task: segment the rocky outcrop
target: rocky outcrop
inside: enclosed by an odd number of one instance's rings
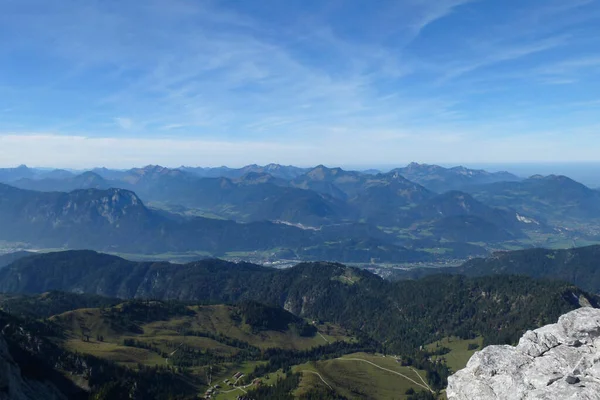
[[[66,398],[51,382],[44,382],[37,380],[25,378],[22,376],[20,368],[11,355],[9,347],[2,334],[0,332],[0,400],[34,400],[38,399],[61,400]]]
[[[585,307],[568,313],[560,317],[558,323],[545,326],[536,330],[526,332],[516,347],[510,346],[489,346],[474,354],[464,369],[448,378],[447,396],[449,400],[486,400],[490,399],[507,400],[564,400],[571,399],[583,400],[600,399],[600,309]]]

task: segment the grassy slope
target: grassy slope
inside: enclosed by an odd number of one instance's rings
[[[410,387],[417,391],[424,389],[410,380],[393,373],[378,368],[366,362],[358,361],[359,359],[369,361],[383,368],[397,372],[421,384],[419,376],[425,380],[425,371],[416,371],[408,367],[401,366],[394,358],[362,353],[356,353],[344,356],[338,359],[313,362],[300,365],[293,368],[294,371],[303,373],[303,377],[300,385],[295,394],[302,394],[312,387],[325,385],[314,372],[318,373],[330,385],[339,393],[351,399],[406,399],[405,393]]]
[[[237,323],[231,319],[231,313],[234,307],[222,305],[214,306],[196,306],[190,307],[196,314],[189,317],[176,317],[166,321],[157,321],[141,325],[143,332],[138,334],[117,329],[109,324],[103,317],[100,309],[85,309],[70,311],[51,318],[60,323],[69,333],[70,339],[74,341],[81,340],[81,324],[90,330],[90,340],[95,341],[97,335],[103,335],[105,342],[122,343],[124,338],[133,338],[150,343],[168,340],[181,342],[182,339],[177,331],[178,328],[185,327],[192,330],[215,333],[221,333],[226,336],[244,341],[260,348],[278,348],[302,350],[321,345],[326,344],[326,340],[319,333],[313,337],[300,337],[290,332],[268,331],[253,333],[249,326]],[[326,325],[318,325],[322,335],[330,341],[349,339],[339,327],[329,325],[329,331]],[[200,348],[228,347],[206,338],[185,337],[186,344],[193,345],[197,342]]]
[[[319,325],[320,334],[310,337],[301,337],[291,332],[267,331],[253,333],[250,327],[235,321],[231,318],[233,307],[224,305],[196,306],[189,307],[195,314],[188,316],[177,316],[164,321],[156,321],[140,325],[144,332],[134,332],[123,327],[112,324],[103,315],[103,310],[95,308],[75,310],[51,317],[52,320],[62,326],[67,334],[63,344],[67,349],[96,356],[135,368],[139,364],[150,366],[161,365],[168,365],[168,360],[154,351],[122,345],[125,339],[133,339],[153,346],[165,353],[171,353],[182,343],[198,350],[210,350],[214,353],[226,356],[238,353],[238,349],[209,338],[192,336],[182,336],[176,331],[181,328],[213,333],[220,333],[226,336],[244,341],[261,348],[307,349],[338,340],[351,340],[340,327],[329,325]],[[213,369],[212,379],[213,385],[218,384],[225,388],[224,380],[230,378],[237,372],[250,373],[259,362],[250,362],[245,362],[220,364]],[[205,390],[203,383],[207,375],[207,367],[193,367],[192,372],[195,377],[199,392]],[[227,394],[224,398],[237,398],[241,391],[237,390]],[[278,374],[274,373],[264,381],[274,383]],[[89,341],[84,340],[84,333],[89,335]],[[98,340],[99,335],[103,336],[103,341]]]
[[[230,316],[232,309],[230,306],[216,305],[218,306],[205,306],[192,308],[198,313],[192,323],[191,329],[212,332],[219,332],[229,337],[241,340],[260,348],[278,348],[302,350],[317,346],[326,344],[326,341],[318,334],[313,337],[302,337],[294,335],[289,332],[265,331],[255,333],[247,326],[233,324]],[[340,340],[346,340],[346,336],[338,327],[330,331],[335,336],[327,336],[325,331],[321,332],[331,341]]]
[[[176,328],[186,327],[190,329],[221,333],[227,336],[246,341],[260,348],[276,347],[302,349],[324,344],[325,340],[318,334],[311,338],[298,337],[289,332],[266,331],[253,334],[248,327],[231,320],[232,307],[223,305],[191,307],[195,315],[172,318],[166,321],[156,321],[142,325],[143,333],[131,332],[110,324],[103,316],[101,309],[82,309],[64,313],[51,318],[66,329],[68,336],[64,343],[67,348],[118,362],[133,367],[139,363],[152,366],[168,364],[164,357],[152,351],[124,346],[123,339],[130,338],[145,342],[166,352],[173,352],[173,346],[181,342],[198,349],[208,349],[224,355],[236,353],[237,349],[208,338],[198,337],[181,337]],[[340,393],[351,398],[404,399],[407,388],[422,389],[418,385],[390,372],[379,369],[367,363],[349,359],[356,358],[370,361],[384,368],[399,372],[421,383],[416,372],[397,363],[394,358],[359,353],[342,357],[346,360],[327,360],[298,365],[293,370],[304,374],[298,394],[310,388],[324,384],[317,375],[308,371],[317,372]],[[212,385],[218,384],[223,388],[217,399],[234,399],[243,392],[239,390],[231,390],[223,380],[230,379],[237,372],[250,373],[259,362],[224,363],[213,370]],[[330,341],[349,339],[339,327],[319,325],[320,332]],[[200,383],[207,376],[207,367],[196,367],[191,370],[199,378],[197,382],[199,393],[206,389]],[[273,384],[283,372],[279,371],[262,378],[263,384]],[[82,340],[82,325],[91,338],[89,342]],[[98,335],[105,337],[103,343],[97,340]],[[425,379],[425,374],[421,370],[420,375]]]

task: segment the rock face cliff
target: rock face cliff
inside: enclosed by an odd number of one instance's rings
[[[8,345],[0,331],[0,400],[34,400],[39,399],[62,400],[67,398],[51,383],[29,378],[23,377],[19,366],[11,356]]]
[[[449,400],[486,400],[490,399],[507,400],[564,400],[571,399],[583,400],[600,399],[600,309],[585,307],[568,313],[560,317],[558,323],[549,325],[525,333],[516,347],[510,346],[489,346],[473,355],[464,369],[448,378],[447,396]]]

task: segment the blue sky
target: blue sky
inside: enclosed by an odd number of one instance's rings
[[[153,163],[168,165],[233,165],[275,162],[302,165],[362,165],[403,164],[411,161],[450,163],[553,161],[600,161],[600,2],[592,0],[331,0],[202,0],[0,0],[0,163],[72,167],[108,166],[123,167]]]

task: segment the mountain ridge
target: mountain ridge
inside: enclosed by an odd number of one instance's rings
[[[465,190],[479,200],[491,206],[511,208],[527,215],[542,219],[562,221],[569,218],[579,219],[594,218],[600,218],[600,192],[594,190],[565,176],[559,175],[551,175],[547,176],[534,176],[519,182],[500,182],[466,187]]]
[[[497,172],[490,172],[483,170],[479,170],[469,169],[462,166],[458,166],[450,168],[446,168],[436,165],[413,163],[409,164],[405,167],[392,170],[397,172],[404,176],[410,180],[420,184],[434,192],[441,193],[452,190],[461,190],[468,186],[472,185],[504,181],[520,181],[519,177],[505,171]]]
[[[216,256],[235,251],[274,250],[272,255],[287,255],[292,258],[319,257],[339,261],[373,262],[424,260],[429,258],[422,252],[428,252],[432,258],[445,261],[474,256],[496,249],[536,246],[546,241],[582,240],[586,243],[597,241],[596,221],[600,218],[600,193],[565,177],[556,175],[532,177],[524,180],[473,184],[477,182],[509,178],[504,175],[461,167],[445,168],[433,165],[409,164],[405,171],[419,171],[433,179],[446,179],[450,187],[454,178],[459,177],[461,190],[452,189],[440,194],[406,178],[399,169],[384,173],[371,174],[320,165],[310,169],[296,169],[295,177],[280,178],[270,174],[288,167],[271,164],[264,167],[250,165],[234,177],[201,177],[189,171],[153,165],[125,170],[98,169],[75,176],[45,177],[38,171],[34,178],[21,178],[10,184],[22,188],[61,193],[82,189],[108,190],[117,188],[134,192],[149,211],[145,217],[139,217],[136,229],[130,215],[129,227],[117,232],[99,229],[99,244],[87,237],[66,240],[66,234],[45,240],[55,247],[71,247],[118,251],[124,244],[117,239],[127,228],[138,243],[130,248],[137,254],[153,247],[166,251],[205,251]],[[301,233],[285,231],[293,240],[263,236],[261,246],[238,246],[225,235],[216,234],[222,244],[205,236],[212,230],[227,232],[238,231],[238,240],[248,242],[256,231],[269,235],[284,231],[269,223],[313,231]],[[42,215],[30,211],[37,206],[32,204],[27,217],[11,229],[18,233],[34,222],[41,225]],[[153,240],[163,234],[167,243],[142,245],[141,235]],[[339,226],[347,226],[352,234],[337,231],[341,236],[321,235],[326,231],[331,232]],[[70,197],[56,194],[56,207],[64,207]],[[366,236],[358,236],[361,224],[371,225]],[[188,235],[200,234],[199,244],[193,244]],[[78,224],[86,233],[95,227]],[[45,232],[55,232],[49,220]],[[56,221],[58,208],[49,215]],[[58,176],[64,175],[62,171],[49,171]],[[82,209],[90,206],[82,203],[77,206]],[[225,219],[239,224],[225,224]]]
[[[340,323],[347,328],[366,332],[379,340],[388,340],[391,348],[413,350],[419,341],[440,339],[440,335],[471,331],[484,331],[490,341],[507,340],[521,334],[522,325],[533,318],[546,321],[580,305],[584,298],[587,304],[597,304],[597,299],[573,286],[559,282],[543,282],[524,277],[504,276],[466,278],[462,276],[438,275],[415,281],[390,282],[366,271],[336,263],[300,263],[292,268],[280,270],[247,263],[233,263],[220,260],[204,260],[177,266],[164,262],[136,262],[90,251],[68,251],[43,254],[23,258],[0,270],[0,291],[30,294],[58,290],[123,298],[206,301],[224,303],[251,300],[284,308],[298,316]],[[494,324],[489,325],[491,315],[483,319],[484,309],[494,314],[499,321],[510,315],[520,323],[497,330]],[[398,326],[406,326],[407,320],[416,324],[424,331],[419,335],[403,330],[398,332]],[[507,302],[498,304],[488,291],[499,291],[507,296]],[[459,308],[450,311],[444,306],[449,300]],[[435,321],[438,327],[435,331],[426,328]],[[363,321],[373,321],[367,327]],[[482,308],[472,309],[475,304]],[[487,309],[493,303],[495,308]],[[350,300],[360,298],[360,302]]]

